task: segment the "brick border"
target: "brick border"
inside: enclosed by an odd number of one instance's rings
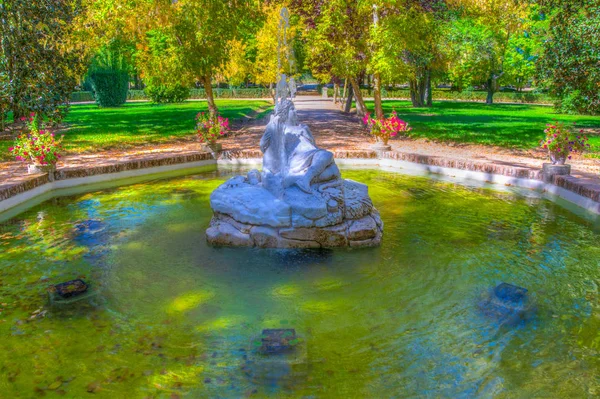
[[[523,179],[542,181],[541,169],[525,167],[508,164],[499,164],[463,159],[457,159],[396,151],[386,152],[380,155],[376,152],[371,150],[333,150],[336,159],[384,159],[401,161],[424,165],[485,173]],[[171,165],[177,165],[214,159],[212,154],[199,151],[183,155],[161,156],[141,160],[121,161],[116,161],[112,164],[94,167],[59,168],[53,175],[56,181],[78,178]],[[572,176],[554,176],[552,184],[598,203],[600,208],[600,185]],[[0,189],[0,202],[50,182],[48,175],[33,175],[23,181]],[[262,158],[262,154],[258,149],[224,151],[219,155],[219,159],[228,160],[258,159]]]

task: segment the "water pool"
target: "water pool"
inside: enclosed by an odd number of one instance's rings
[[[211,217],[208,194],[228,177],[228,172],[209,172],[49,200],[0,225],[0,397],[87,397],[89,392],[105,398],[237,398],[241,397],[364,398],[444,397],[461,398],[579,398],[600,396],[600,226],[543,199],[386,172],[346,170],[343,177],[365,182],[386,226],[382,247],[373,250],[297,251],[215,248],[205,245],[204,232]],[[481,295],[502,281],[528,288],[538,309],[528,322],[507,326],[480,311]],[[295,328],[303,351],[296,363],[273,370],[255,355],[257,337],[264,328]],[[92,283],[96,297],[59,308],[47,307],[47,286],[80,277]]]

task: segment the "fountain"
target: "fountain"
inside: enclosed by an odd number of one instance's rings
[[[309,248],[370,247],[379,245],[382,237],[383,227],[380,217],[369,196],[367,186],[357,182],[342,179],[332,153],[318,147],[308,126],[299,123],[293,100],[295,96],[295,84],[293,78],[288,79],[285,74],[279,73],[275,99],[275,109],[260,142],[260,147],[263,154],[263,171],[253,170],[245,176],[237,176],[224,183],[211,194],[210,201],[214,214],[206,234],[208,242],[213,245],[282,248]],[[280,72],[282,47],[288,48],[286,34],[289,15],[284,7],[281,14],[278,62]],[[287,55],[287,59],[291,69],[293,65],[293,56]]]
[[[342,179],[331,152],[318,148],[308,126],[299,123],[285,75],[282,75],[277,86],[277,105],[260,143],[263,154],[263,171],[252,170],[245,176],[234,177],[217,188],[212,194],[210,200],[214,215],[207,233],[208,242],[214,245],[290,248],[321,248],[378,246],[382,237],[382,223],[378,212],[373,205],[366,185],[356,182]]]

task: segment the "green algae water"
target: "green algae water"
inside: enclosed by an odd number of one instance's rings
[[[210,192],[229,177],[229,172],[209,172],[52,199],[0,225],[0,398],[60,397],[143,398],[582,398],[600,396],[600,229],[597,222],[589,221],[533,194],[526,196],[387,172],[346,170],[343,177],[365,182],[386,226],[381,248],[359,250],[307,251],[212,248],[205,244],[204,233],[212,214],[208,201]],[[484,294],[502,281],[527,288],[537,310],[528,320],[509,326],[481,310]],[[256,354],[263,328],[294,328],[299,339],[296,361],[272,365]],[[78,302],[49,307],[47,287],[77,278],[90,282],[94,296]]]

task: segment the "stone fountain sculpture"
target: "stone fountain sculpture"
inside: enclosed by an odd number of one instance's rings
[[[273,248],[323,248],[346,247],[370,247],[379,245],[382,238],[383,224],[368,194],[368,187],[361,183],[342,179],[332,153],[318,147],[308,127],[299,123],[294,105],[290,98],[294,95],[283,74],[277,86],[276,107],[260,143],[263,154],[263,171],[252,170],[245,176],[233,177],[219,187],[211,194],[210,201],[214,214],[210,226],[206,232],[208,242],[213,245]]]

